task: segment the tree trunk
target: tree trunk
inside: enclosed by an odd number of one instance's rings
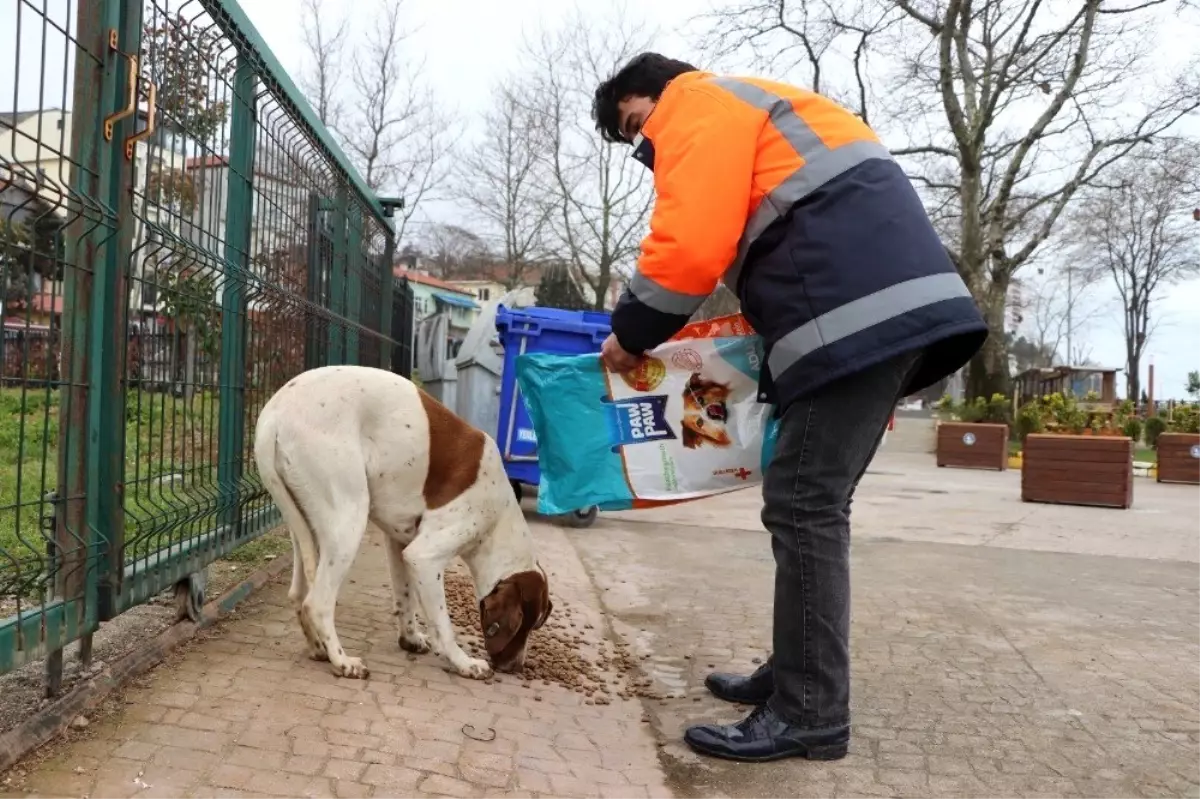
[[[1140,396],[1140,354],[1134,347],[1127,347],[1126,379],[1127,385],[1127,398],[1133,399],[1136,403]]]
[[[1010,395],[1011,381],[1005,332],[1007,281],[994,280],[980,296],[975,297],[989,327],[989,335],[984,344],[969,363],[966,385],[966,400],[978,397],[990,398],[993,394]]]
[[[611,274],[609,268],[602,267],[599,275],[595,284],[595,293],[593,305],[595,311],[605,311],[611,280]]]

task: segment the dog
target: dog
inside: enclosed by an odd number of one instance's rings
[[[731,393],[729,385],[703,378],[699,373],[693,372],[682,394],[684,409],[681,442],[685,448],[696,449],[706,444],[719,447],[728,447],[733,443],[726,428],[728,417],[727,400]]]
[[[290,597],[313,659],[328,660],[335,675],[363,679],[369,675],[363,661],[344,652],[333,623],[336,599],[370,522],[384,533],[402,649],[420,654],[434,649],[458,675],[483,680],[492,670],[515,671],[523,667],[529,634],[543,625],[553,609],[547,578],[536,559],[531,533],[504,470],[499,450],[492,438],[467,424],[407,379],[382,369],[346,365],[322,367],[299,374],[275,393],[259,413],[253,452],[263,485],[278,506],[293,538],[294,560]],[[479,604],[484,643],[490,662],[469,657],[456,641],[445,598],[444,571],[455,556],[461,556],[471,572]],[[419,628],[418,609],[429,627],[429,636]]]

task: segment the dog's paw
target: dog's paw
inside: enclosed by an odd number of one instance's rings
[[[431,644],[426,634],[417,630],[399,634],[398,642],[401,649],[416,654],[424,654],[431,651]]]
[[[481,680],[489,678],[492,674],[492,669],[489,663],[480,659],[467,658],[461,665],[454,666],[455,670],[460,676],[471,679]]]
[[[361,658],[354,657],[344,657],[341,663],[332,665],[332,670],[335,675],[351,679],[365,679],[369,676],[369,672]]]

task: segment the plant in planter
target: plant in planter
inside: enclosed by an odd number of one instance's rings
[[[997,393],[991,399],[980,398],[957,405],[946,396],[939,404],[940,415],[947,419],[938,423],[937,432],[936,457],[938,467],[975,468],[1002,470],[1007,469],[1009,426],[1011,406],[1007,398]]]
[[[1022,501],[1105,506],[1127,508],[1132,504],[1132,474],[1133,438],[1123,434],[1105,412],[1082,409],[1073,397],[1053,394],[1023,407],[1018,415],[1025,433],[1024,439],[1021,495]]]
[[[1156,444],[1158,459],[1157,482],[1200,484],[1200,406],[1183,405],[1175,408],[1166,430],[1157,437]]]

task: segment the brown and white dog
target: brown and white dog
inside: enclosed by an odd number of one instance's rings
[[[277,504],[290,531],[294,548],[293,580],[289,594],[314,660],[328,659],[335,674],[362,679],[369,673],[360,658],[346,655],[333,625],[337,595],[361,544],[368,522],[380,528],[386,540],[401,648],[416,652],[437,651],[459,675],[482,679],[492,672],[486,661],[470,658],[456,642],[445,599],[444,570],[455,556],[462,556],[474,579],[487,653],[498,670],[521,668],[530,632],[543,624],[552,610],[547,580],[535,558],[530,530],[505,473],[498,448],[490,437],[467,424],[401,376],[379,369],[354,366],[328,366],[305,372],[283,386],[260,411],[255,438],[255,457],[264,486]],[[432,639],[420,629],[417,612],[421,611]]]

